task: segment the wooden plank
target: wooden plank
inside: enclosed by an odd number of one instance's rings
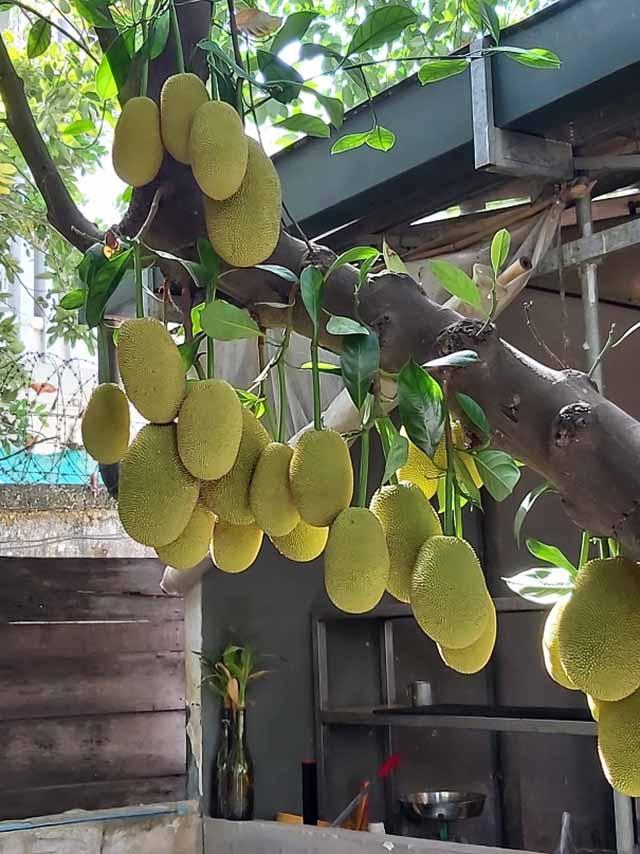
[[[179,652],[185,649],[185,628],[182,618],[157,623],[141,621],[114,623],[39,623],[0,625],[0,653],[3,658],[23,658],[36,654],[41,657],[73,656],[81,652],[85,655],[164,651]]]
[[[0,647],[0,720],[60,717],[80,711],[84,715],[165,710],[182,710],[185,706],[185,682],[183,653],[153,653],[65,657],[5,658]]]
[[[183,600],[173,597],[130,594],[116,595],[81,592],[54,593],[47,591],[43,593],[18,588],[0,590],[0,622],[48,622],[52,621],[71,622],[89,620],[111,621],[116,620],[148,620],[152,622],[160,622],[164,620],[177,620],[183,618]]]
[[[146,819],[124,819],[40,828],[0,834],[0,853],[5,854],[199,854],[202,850],[202,820],[199,815],[171,815]]]
[[[157,559],[146,558],[132,559],[104,559],[15,557],[2,560],[2,572],[0,576],[0,594],[16,586],[25,593],[36,590],[40,593],[63,593],[81,590],[99,593],[133,593],[151,595],[159,595],[160,583],[165,565]]]
[[[184,798],[185,788],[185,775],[145,779],[119,780],[103,782],[75,784],[55,787],[42,787],[27,789],[15,789],[2,791],[0,799],[0,820],[20,819],[66,812],[68,810],[95,810],[116,807],[179,801]],[[0,840],[0,852],[3,845]]]
[[[52,786],[95,781],[173,776],[183,774],[186,768],[185,712],[172,711],[68,718],[24,720],[0,723],[0,743],[3,747],[0,768],[0,789],[28,788],[37,782],[40,786]]]

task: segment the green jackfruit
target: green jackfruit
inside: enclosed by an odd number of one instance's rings
[[[324,560],[324,576],[326,592],[336,607],[348,613],[360,614],[369,611],[379,603],[385,591],[389,572],[389,558],[383,528],[376,516],[367,508],[353,507],[342,511],[330,527]]]
[[[294,450],[284,443],[272,442],[262,451],[252,478],[250,490],[250,506],[259,527],[270,536],[280,537],[290,533],[300,521],[300,517],[293,501],[289,480],[289,466]]]
[[[587,703],[591,714],[594,721],[599,722],[600,711],[602,704],[602,702],[595,699],[587,694],[586,697]]]
[[[441,524],[437,514],[418,486],[409,482],[403,482],[397,485],[384,486],[375,493],[370,504],[370,508],[380,521],[385,532],[390,561],[389,579],[387,585],[387,591],[401,602],[409,603],[411,591],[411,577],[419,550],[428,537],[442,534]]]
[[[209,100],[207,90],[201,79],[193,73],[181,73],[170,76],[165,82],[160,93],[160,111],[162,140],[166,149],[175,159],[184,164],[190,164],[189,141],[194,117],[198,109]]]
[[[154,101],[146,97],[133,97],[125,103],[115,128],[112,152],[113,169],[121,180],[133,187],[141,187],[153,181],[157,176],[162,164],[164,153],[160,129],[160,116],[158,107]]]
[[[400,480],[405,480],[416,484],[428,499],[436,494],[439,482],[444,478],[446,472],[448,457],[444,436],[439,443],[432,459],[409,440],[408,456],[405,465],[400,468],[397,473]],[[464,450],[465,444],[465,437],[463,428],[459,421],[452,421],[452,438],[454,446],[458,451],[458,456],[467,469],[475,485],[478,489],[482,487],[483,483],[472,454]],[[408,439],[404,426],[400,433]]]
[[[482,670],[490,660],[495,645],[497,633],[497,618],[495,608],[490,599],[489,614],[489,619],[479,639],[470,646],[462,649],[445,648],[438,645],[438,649],[442,659],[451,669],[464,674],[475,674]]]
[[[180,353],[172,337],[160,321],[150,318],[140,318],[126,321],[119,330],[117,350],[118,365],[127,396],[139,413],[150,422],[162,424],[171,422],[178,413],[186,392],[185,372]]]
[[[556,683],[569,690],[578,690],[577,686],[569,678],[560,660],[558,636],[558,629],[563,611],[569,600],[568,597],[558,601],[550,611],[545,623],[542,641],[542,647],[545,666],[549,675]]]
[[[604,702],[599,704],[598,739],[598,749],[601,762],[606,778],[617,791],[629,797],[640,797],[640,691],[636,691],[626,698],[616,702]]]
[[[256,521],[251,507],[249,497],[251,480],[261,454],[270,441],[268,433],[252,412],[245,407],[242,407],[242,435],[236,460],[229,472],[221,478],[204,484],[202,494],[205,505],[221,519],[233,525],[250,525]]]
[[[165,546],[157,547],[156,552],[160,560],[169,566],[179,570],[189,569],[202,561],[208,554],[214,527],[215,516],[198,502],[195,507],[191,517],[184,530],[176,540]]]
[[[248,159],[246,173],[239,190],[231,197],[222,202],[204,196],[205,216],[209,238],[216,252],[230,265],[236,267],[251,267],[263,262],[274,252],[279,238],[282,200],[280,180],[273,164],[258,144],[248,137]]]
[[[199,494],[199,482],[189,474],[179,459],[175,425],[146,425],[140,431],[129,448],[120,465],[118,496],[118,507],[120,519],[126,532],[139,543],[157,548],[174,542],[183,532],[192,516]]]
[[[296,562],[309,562],[320,556],[324,550],[328,539],[329,528],[325,527],[319,528],[308,525],[304,520],[300,520],[294,529],[286,535],[281,537],[272,537],[271,540],[274,546],[284,557]]]
[[[81,429],[84,448],[91,457],[102,464],[112,464],[120,461],[128,449],[130,429],[130,415],[128,401],[123,391],[116,384],[104,383],[95,388],[84,412]]]
[[[316,527],[325,527],[331,524],[340,512],[349,506],[353,493],[353,471],[347,445],[339,433],[331,430],[310,430],[302,434],[294,450],[290,466],[290,480],[293,497],[300,516],[309,524]]]
[[[438,644],[447,649],[465,649],[479,640],[487,625],[491,604],[481,566],[473,549],[465,540],[456,537],[434,536],[426,540],[419,552],[412,577],[411,604],[414,616],[422,630]]]
[[[203,193],[209,198],[220,201],[226,200],[238,192],[247,171],[249,146],[239,114],[233,107],[221,100],[204,104],[198,109],[194,117],[189,142],[189,157],[195,179]]]
[[[259,554],[263,539],[263,531],[254,524],[242,525],[233,525],[219,520],[216,524],[211,550],[211,556],[216,566],[221,570],[228,573],[237,573],[245,571],[253,564]]]
[[[629,559],[619,557],[593,560],[583,566],[577,576],[573,593],[562,612],[557,630],[560,659],[569,679],[581,690],[599,700],[612,701],[620,700],[635,692],[640,686],[640,573],[638,565]]]
[[[178,447],[182,461],[191,474],[203,480],[215,480],[227,474],[236,460],[242,434],[242,405],[233,387],[222,379],[206,379],[191,387],[180,409],[177,429]]]

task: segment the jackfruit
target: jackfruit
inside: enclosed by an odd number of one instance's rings
[[[629,696],[640,687],[640,570],[636,563],[625,557],[591,560],[582,567],[576,578],[574,590],[560,617],[557,631],[560,660],[570,680],[581,690],[599,700],[616,701]]]
[[[497,618],[494,604],[490,602],[488,621],[479,639],[470,646],[462,649],[456,649],[446,648],[438,645],[438,649],[442,659],[451,669],[464,674],[475,674],[482,670],[490,660],[495,645],[497,632]]]
[[[598,736],[598,749],[601,763],[607,780],[617,791],[629,797],[640,797],[640,691],[636,691],[629,696],[617,702],[604,702],[599,705]]]
[[[258,144],[248,137],[248,157],[246,173],[239,190],[223,202],[204,196],[205,216],[209,238],[216,252],[230,265],[236,267],[250,267],[265,261],[274,251],[279,240],[282,197],[280,180],[273,164]]]
[[[170,76],[165,82],[160,93],[160,112],[162,140],[166,149],[172,157],[181,163],[190,164],[189,145],[189,139],[195,114],[202,105],[209,101],[207,90],[201,79],[193,73],[181,73]]]
[[[160,321],[152,318],[139,318],[126,321],[119,329],[117,349],[118,365],[127,396],[138,412],[149,422],[163,424],[171,422],[176,416],[185,395],[186,383],[184,368],[180,353],[172,337]]]
[[[314,527],[325,527],[331,524],[341,511],[349,506],[353,493],[353,472],[348,447],[340,434],[332,430],[310,430],[302,434],[294,450],[290,466],[290,481],[293,498],[301,518]]]
[[[116,384],[104,383],[95,388],[85,410],[82,420],[81,431],[84,448],[91,457],[102,464],[112,464],[120,461],[126,452],[129,443],[130,425],[129,405],[125,394]]]
[[[600,710],[602,705],[601,701],[596,700],[588,694],[586,696],[587,703],[591,714],[594,721],[599,722]]]
[[[184,530],[175,541],[156,549],[157,555],[165,564],[179,570],[188,569],[200,563],[208,554],[214,527],[215,516],[198,502],[195,507],[190,519]]]
[[[162,164],[164,153],[160,129],[160,115],[158,107],[154,101],[146,97],[133,97],[126,102],[115,127],[112,151],[113,169],[121,180],[133,187],[141,187],[153,181],[157,176]]]
[[[380,521],[384,530],[390,559],[390,567],[387,591],[401,602],[409,603],[411,591],[411,577],[418,553],[422,545],[428,537],[442,534],[442,528],[437,514],[418,486],[409,482],[403,482],[397,485],[384,486],[376,492],[372,498],[370,508]]]
[[[190,473],[203,480],[215,480],[227,474],[236,460],[242,433],[242,405],[233,387],[222,379],[208,379],[197,382],[190,390],[180,408],[177,429],[178,448],[183,463]]]
[[[256,521],[250,505],[249,497],[251,480],[261,453],[270,441],[268,433],[252,412],[245,407],[242,407],[242,434],[236,460],[228,473],[219,479],[207,482],[203,485],[202,495],[204,504],[221,519],[233,525],[250,525]]]
[[[569,596],[560,600],[554,605],[546,618],[542,641],[542,647],[545,666],[549,675],[556,683],[569,690],[579,690],[568,676],[560,660],[558,636],[558,628],[563,611],[569,600]]]
[[[280,537],[290,533],[300,521],[300,517],[293,501],[289,480],[289,465],[294,451],[291,447],[282,443],[272,442],[262,451],[252,478],[250,490],[250,506],[259,527],[270,536]]]
[[[419,552],[412,577],[411,590],[411,604],[414,616],[422,630],[437,643],[446,648],[463,649],[470,646],[480,639],[487,625],[491,604],[481,566],[473,549],[466,541],[459,538],[446,536],[433,536],[426,540]]]
[[[263,539],[263,531],[254,524],[242,525],[234,525],[218,520],[216,525],[211,547],[211,556],[216,566],[221,570],[228,573],[239,573],[249,568],[254,562],[259,554]]]
[[[326,592],[336,607],[345,612],[357,614],[369,611],[379,603],[385,591],[389,572],[389,558],[383,528],[376,516],[367,508],[351,507],[342,511],[331,525],[325,550],[324,567],[324,576]]]
[[[183,532],[192,516],[199,494],[199,483],[184,467],[178,455],[175,425],[146,425],[140,431],[129,448],[120,465],[118,496],[118,507],[120,519],[126,532],[139,543],[157,548],[174,542]]]
[[[272,537],[271,540],[274,546],[282,555],[290,560],[298,562],[309,562],[320,556],[325,548],[329,532],[329,527],[316,527],[308,525],[302,518],[291,532],[281,537]]]
[[[228,199],[239,191],[247,170],[249,145],[239,114],[233,107],[223,101],[207,102],[198,108],[193,119],[189,141],[189,157],[194,177],[201,190],[208,198],[220,201]]]
[[[431,498],[436,494],[439,482],[445,476],[448,462],[448,456],[446,446],[446,440],[443,436],[436,449],[432,460],[424,452],[409,440],[408,456],[405,465],[400,468],[397,473],[399,479],[409,481],[417,485],[427,498]],[[464,450],[465,444],[464,430],[459,421],[453,421],[451,430],[454,447],[458,450],[459,457],[467,469],[475,485],[478,489],[483,486],[483,482],[472,454]],[[409,438],[403,426],[400,432],[404,437]]]

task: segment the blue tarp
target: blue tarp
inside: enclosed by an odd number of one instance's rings
[[[97,471],[97,464],[81,449],[68,449],[54,454],[40,454],[33,451],[15,449],[18,453],[10,451],[6,456],[0,456],[0,484],[5,485],[47,484],[52,485],[84,485],[88,483],[92,474]]]

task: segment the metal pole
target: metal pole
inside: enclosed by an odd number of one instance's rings
[[[601,349],[601,341],[599,325],[598,295],[598,262],[587,262],[580,267],[580,273],[585,332],[585,345],[587,370],[590,370]],[[581,230],[582,237],[591,237],[593,233],[592,200],[591,193],[587,192],[582,198],[578,199],[576,206],[578,224]],[[602,363],[596,367],[592,377],[602,394],[604,390]]]
[[[632,800],[625,796],[614,790],[613,797],[615,821],[616,843],[616,847],[618,854],[632,854],[634,847],[634,821]]]

